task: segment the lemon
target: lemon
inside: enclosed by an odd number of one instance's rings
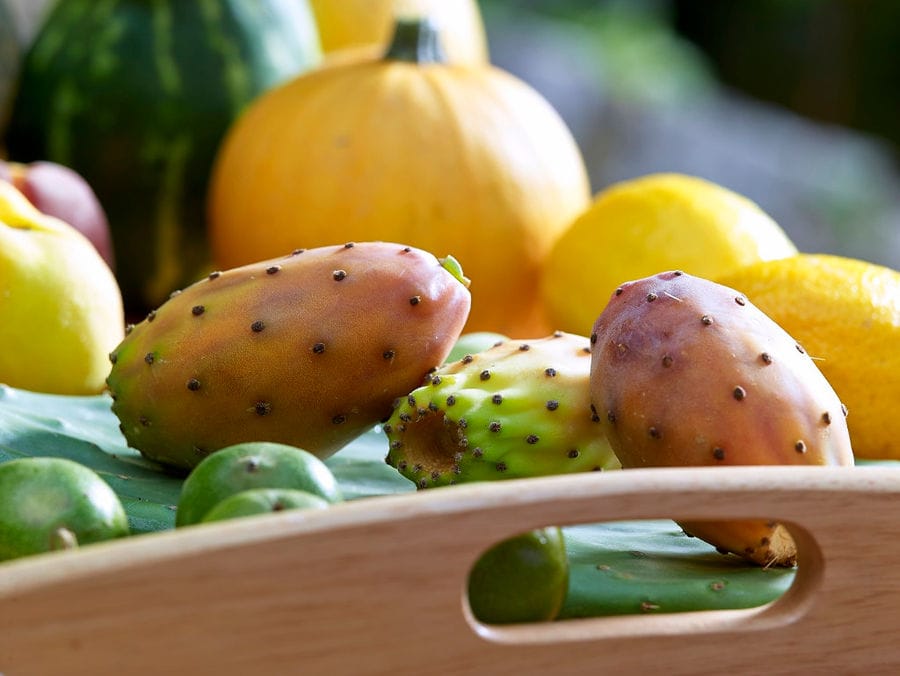
[[[11,184],[0,181],[0,340],[0,381],[14,387],[48,393],[82,395],[96,394],[103,390],[110,366],[108,355],[124,337],[125,320],[120,289],[109,267],[88,239],[67,223],[40,212]]]
[[[649,175],[614,184],[596,195],[590,207],[573,221],[551,249],[542,272],[542,300],[555,329],[587,335],[612,293],[621,283],[674,269],[709,278],[757,261],[782,258],[797,253],[796,247],[778,224],[752,201],[717,184],[692,176],[670,173]]]
[[[782,260],[755,263],[716,279],[720,283],[742,292],[759,308],[777,322],[805,348],[848,409],[847,421],[855,457],[865,459],[900,459],[900,420],[895,410],[900,398],[900,289],[900,272],[861,260],[834,255],[802,253]]]

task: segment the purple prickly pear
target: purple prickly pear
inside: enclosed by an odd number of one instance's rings
[[[384,427],[390,443],[386,461],[422,488],[459,483],[618,468],[618,464],[590,408],[589,385],[591,355],[587,337],[558,332],[549,337],[532,340],[505,340],[483,351],[446,364],[428,377],[427,382],[396,402],[395,411]]]
[[[794,339],[739,292],[716,283],[674,270],[621,285],[595,323],[592,336],[591,398],[612,447],[624,468],[663,466],[796,465],[852,465],[853,458],[843,405],[812,359]],[[680,523],[684,530],[718,547],[763,565],[793,565],[796,554],[795,543],[782,525],[766,520],[757,521]]]
[[[132,329],[111,355],[113,365],[107,381],[126,441],[147,456],[167,464],[189,468],[213,451],[245,441],[271,441],[301,447],[323,459],[392,413],[393,401],[422,382],[425,375],[443,362],[460,333],[469,313],[470,295],[458,264],[452,257],[439,260],[426,251],[388,242],[365,242],[296,251],[287,256],[213,274],[176,294]]]

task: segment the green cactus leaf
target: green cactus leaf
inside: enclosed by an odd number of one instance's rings
[[[128,514],[130,528],[134,534],[168,529],[174,526],[175,507],[180,492],[181,478],[167,473],[163,467],[145,459],[136,451],[127,447],[118,429],[118,422],[110,409],[110,399],[106,396],[72,396],[39,394],[0,385],[0,462],[20,457],[35,456],[64,457],[78,462],[96,471],[118,494]]]
[[[796,571],[791,568],[764,568],[746,563],[737,557],[718,554],[708,543],[686,536],[674,522],[667,520],[643,520],[577,526],[564,528],[567,552],[570,562],[570,583],[567,598],[559,617],[568,618],[647,613],[665,613],[698,610],[733,609],[756,607],[775,600],[791,585]]]
[[[718,554],[705,542],[685,536],[675,523],[664,519],[567,526],[563,528],[571,568],[568,595],[560,616],[566,618],[643,613],[655,613],[756,607],[778,598],[792,583],[796,570],[788,568],[761,568],[744,562],[737,557]],[[95,470],[115,489],[125,507],[133,534],[172,529],[183,477],[168,473],[164,467],[148,460],[125,445],[107,395],[79,397],[33,393],[0,385],[0,462],[26,456],[51,456],[71,458]],[[414,491],[415,486],[384,462],[388,441],[383,433],[373,428],[326,461],[347,499]]]
[[[137,534],[174,528],[175,511],[184,475],[173,474],[161,465],[145,458],[137,451],[128,447],[118,428],[118,421],[110,409],[111,401],[107,395],[75,396],[40,394],[0,385],[0,462],[26,456],[48,456],[69,458],[97,471],[118,494],[128,515],[131,532]],[[382,433],[372,430],[327,462],[347,499],[415,490],[413,484],[383,463],[385,439]]]

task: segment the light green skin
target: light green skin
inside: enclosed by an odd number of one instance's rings
[[[209,522],[226,520],[262,514],[289,510],[306,509],[326,509],[332,504],[318,496],[305,491],[293,489],[250,489],[234,494],[218,503],[203,517],[202,522]]]
[[[386,462],[421,488],[469,482],[497,480],[612,469],[620,467],[595,414],[591,411],[589,390],[590,354],[583,349],[590,344],[587,338],[568,334],[534,340],[510,340],[470,356],[471,361],[457,360],[435,371],[431,381],[411,392],[407,398],[398,400],[392,415],[383,428],[390,442]],[[490,371],[489,379],[482,379],[481,372]],[[548,376],[545,369],[553,368],[556,375]],[[496,394],[502,397],[500,404],[493,402]],[[554,409],[547,408],[550,401],[557,403]],[[519,349],[526,342],[529,350]]]
[[[551,621],[557,617],[565,601],[569,582],[569,566],[563,533],[559,527],[549,527],[528,532],[505,540],[493,546],[478,559],[470,573],[467,586],[469,604],[475,618],[487,624],[502,624]]]
[[[8,461],[0,465],[0,560],[13,559],[128,536],[129,528],[126,513],[117,495],[101,477],[92,470],[71,460],[46,457],[30,457]]]
[[[232,495],[251,489],[266,488],[273,489],[278,488],[302,490],[320,497],[330,503],[340,502],[344,498],[335,477],[324,463],[307,451],[291,446],[269,442],[248,442],[227,447],[206,457],[185,479],[176,512],[176,527],[199,523],[213,507]]]
[[[461,335],[452,349],[446,360],[448,364],[459,360],[468,354],[474,355],[475,354],[491,348],[497,344],[509,340],[507,336],[498,333],[485,331],[483,332],[472,332]]]

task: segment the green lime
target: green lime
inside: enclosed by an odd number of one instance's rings
[[[485,552],[475,563],[468,580],[468,598],[473,614],[479,621],[490,624],[549,621],[556,618],[566,598],[569,576],[569,564],[562,531],[557,527],[548,527],[519,535],[500,542]]]
[[[331,504],[323,498],[303,490],[276,488],[259,488],[238,492],[222,500],[206,513],[201,522],[218,521],[287,510],[304,509],[325,509]]]
[[[208,456],[195,467],[184,481],[176,513],[176,526],[184,526],[200,522],[209,510],[227,497],[245,490],[257,488],[287,488],[307,491],[332,503],[341,501],[343,497],[334,475],[320,459],[303,449],[283,444],[268,442],[246,442],[227,447]]]
[[[126,512],[117,495],[97,473],[81,464],[63,458],[29,457],[8,461],[0,465],[0,561],[126,536],[130,533]]]

